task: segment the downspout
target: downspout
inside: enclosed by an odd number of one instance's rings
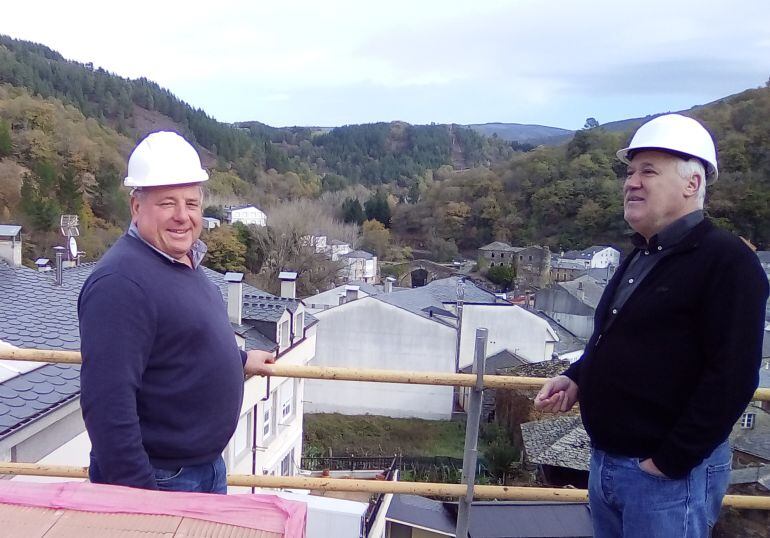
[[[253,435],[251,451],[252,453],[252,476],[256,476],[256,460],[257,438],[258,414],[258,405],[253,406]],[[251,488],[251,493],[254,494],[255,492],[255,488],[253,485]]]

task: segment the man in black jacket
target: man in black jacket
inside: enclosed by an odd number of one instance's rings
[[[624,218],[635,231],[634,250],[625,260],[609,283],[596,310],[594,330],[582,357],[561,375],[549,380],[534,400],[538,409],[563,413],[580,400],[582,418],[593,447],[588,493],[596,537],[706,537],[716,521],[729,478],[730,464],[729,432],[751,399],[758,382],[768,281],[756,256],[742,240],[714,226],[703,214],[706,184],[717,180],[716,151],[711,136],[697,121],[673,113],[653,119],[638,130],[629,147],[619,151],[617,156],[629,165],[624,187]]]

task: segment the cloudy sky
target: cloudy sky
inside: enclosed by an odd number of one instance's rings
[[[83,0],[15,2],[1,9],[0,33],[45,44],[72,60],[93,63],[126,78],[147,77],[223,122],[257,120],[273,125],[308,125],[331,126],[378,121],[402,120],[414,123],[465,123],[508,122],[540,124],[576,129],[591,115],[602,122],[691,107],[764,83],[770,78],[770,1],[705,2],[701,0],[632,1],[588,0],[477,0],[473,1],[391,0],[387,2],[302,0],[135,1],[119,3]]]

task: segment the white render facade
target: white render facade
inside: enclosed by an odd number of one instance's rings
[[[590,261],[589,268],[605,268],[611,265],[617,267],[620,261],[620,252],[612,247],[607,247],[602,250],[595,252]]]
[[[371,297],[365,297],[316,314],[318,325],[315,366],[332,366],[356,368],[372,368],[453,373],[456,344],[456,329]],[[334,412],[352,415],[366,414],[448,420],[452,414],[453,387],[389,384],[365,382],[333,382],[321,380],[306,380],[305,411],[309,413]]]
[[[233,224],[237,222],[247,225],[266,226],[267,224],[267,215],[259,209],[253,206],[239,206],[226,209],[226,214],[228,223]]]

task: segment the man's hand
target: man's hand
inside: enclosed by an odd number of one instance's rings
[[[251,350],[247,352],[247,359],[244,368],[245,373],[248,375],[253,375],[268,376],[272,374],[272,368],[268,365],[275,364],[275,353],[258,350]]]
[[[560,375],[548,380],[544,385],[535,398],[534,403],[536,409],[546,412],[556,413],[561,412],[565,412],[572,408],[578,399],[578,387],[576,383],[566,376]]]
[[[652,475],[667,478],[667,477],[655,464],[652,458],[648,458],[639,462],[639,467],[644,471]]]

